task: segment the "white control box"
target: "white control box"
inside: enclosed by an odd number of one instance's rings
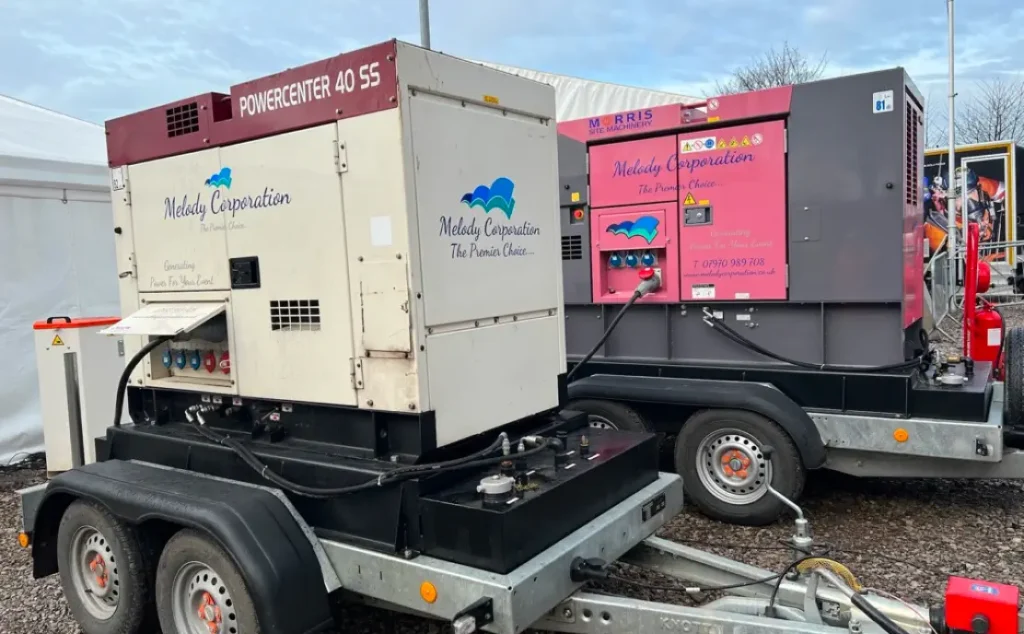
[[[406,413],[433,412],[438,446],[559,406],[558,376],[565,372],[554,89],[550,86],[396,41],[384,63],[394,64],[391,107],[283,133],[113,168],[115,219],[124,320],[107,331],[125,337],[129,358],[151,336],[188,333],[146,358],[132,376],[132,385]],[[239,95],[237,119],[256,102]]]
[[[56,317],[33,324],[47,472],[53,474],[96,462],[95,440],[104,437],[114,418],[114,389],[124,369],[123,345],[121,340],[100,334],[101,330],[117,322],[117,318],[78,318]]]

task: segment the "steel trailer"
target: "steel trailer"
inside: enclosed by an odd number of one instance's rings
[[[790,498],[798,498],[810,471],[823,468],[866,477],[1024,478],[1024,447],[1013,427],[1022,419],[1021,336],[996,324],[974,334],[989,353],[951,360],[934,355],[923,325],[923,99],[903,68],[671,105],[558,124],[563,274],[571,407],[588,413],[596,426],[660,432],[695,506],[718,520],[754,524],[773,522],[786,507],[765,490],[769,480]],[[641,266],[658,266],[666,282],[660,290],[632,303],[624,279]],[[769,473],[760,448],[766,443],[777,447],[775,470]]]
[[[652,536],[683,507],[680,476],[667,473],[510,572],[500,574],[416,553],[387,553],[318,535],[280,490],[142,462],[110,461],[79,468],[21,492],[24,544],[32,543],[35,577],[56,573],[59,542],[72,538],[53,534],[55,519],[45,500],[74,497],[59,523],[68,525],[77,517],[88,518],[77,570],[60,572],[76,578],[83,594],[69,597],[77,617],[90,633],[119,607],[118,599],[137,602],[141,613],[153,597],[151,552],[146,550],[163,538],[162,548],[196,545],[210,557],[196,566],[190,596],[216,596],[223,607],[213,610],[200,600],[196,606],[203,633],[311,632],[333,623],[334,600],[347,599],[450,623],[456,634],[480,631],[515,634],[530,628],[553,632],[629,634],[639,632],[781,633],[824,634],[883,632],[890,634],[978,631],[1007,634],[1019,631],[1016,587],[951,577],[944,606],[911,605],[895,597],[864,591],[848,568],[815,553],[809,523],[794,504],[799,519],[792,539],[793,564],[780,574]],[[697,608],[586,591],[587,582],[609,578],[609,565],[617,561],[641,567],[685,583],[678,588],[694,597],[722,591],[724,595]],[[187,621],[182,607],[177,632],[194,634]],[[157,584],[155,592],[185,591]],[[957,594],[968,581],[973,592]],[[112,482],[124,493],[113,495]]]

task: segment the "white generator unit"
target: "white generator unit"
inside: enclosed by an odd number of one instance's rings
[[[133,372],[130,385],[387,412],[432,413],[438,447],[556,407],[565,364],[554,104],[549,86],[398,42],[391,53],[348,67],[318,63],[232,88],[232,120],[217,122],[217,95],[158,109],[156,116],[167,117],[167,136],[142,146],[151,129],[122,145],[124,164],[118,164],[118,132],[139,114],[110,122],[116,237],[124,320],[105,331],[125,338],[129,357],[150,337],[176,335],[177,339],[153,351]],[[349,99],[351,110],[320,106],[341,95]],[[170,147],[190,138],[198,147],[182,154]],[[209,129],[198,130],[212,112]]]

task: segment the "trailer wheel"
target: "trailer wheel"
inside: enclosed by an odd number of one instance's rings
[[[583,412],[587,414],[590,427],[598,428],[640,432],[646,432],[650,430],[643,417],[633,409],[623,404],[611,401],[597,400],[577,400],[569,403],[567,409]]]
[[[123,523],[100,506],[79,500],[72,503],[62,516],[57,535],[57,555],[61,585],[72,614],[85,634],[135,634],[141,632],[148,616],[152,613],[151,581],[152,577],[152,560],[142,548],[142,540],[137,529]]]
[[[253,601],[241,575],[229,555],[212,539],[191,529],[185,529],[175,534],[165,546],[156,570],[156,604],[162,631],[180,634],[259,634],[260,630]]]
[[[1024,328],[1012,328],[1007,331],[1004,343],[1004,393],[1007,419],[1007,426],[1017,427],[1024,423]]]
[[[774,522],[788,507],[767,492],[768,482],[780,493],[795,501],[803,491],[805,471],[795,444],[783,429],[763,416],[742,410],[705,410],[695,414],[685,422],[676,442],[675,461],[677,472],[682,476],[687,497],[706,515],[714,519],[735,524],[758,526]],[[767,445],[774,447],[775,453],[770,463],[763,457],[762,448]]]

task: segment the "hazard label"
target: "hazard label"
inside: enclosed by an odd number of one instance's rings
[[[742,146],[746,147],[751,145],[750,141],[748,136],[744,136],[741,142],[741,146]]]
[[[65,345],[63,341],[60,337],[59,334],[55,334],[55,335],[51,343],[52,346],[63,346]]]
[[[727,143],[724,138],[719,141],[717,148],[718,147],[719,149],[723,149],[727,147]]]
[[[694,197],[691,193],[688,192],[684,200],[683,204],[686,205],[695,205],[696,201]]]
[[[738,143],[735,137],[733,137],[730,142],[729,147],[732,148],[738,147]]]

